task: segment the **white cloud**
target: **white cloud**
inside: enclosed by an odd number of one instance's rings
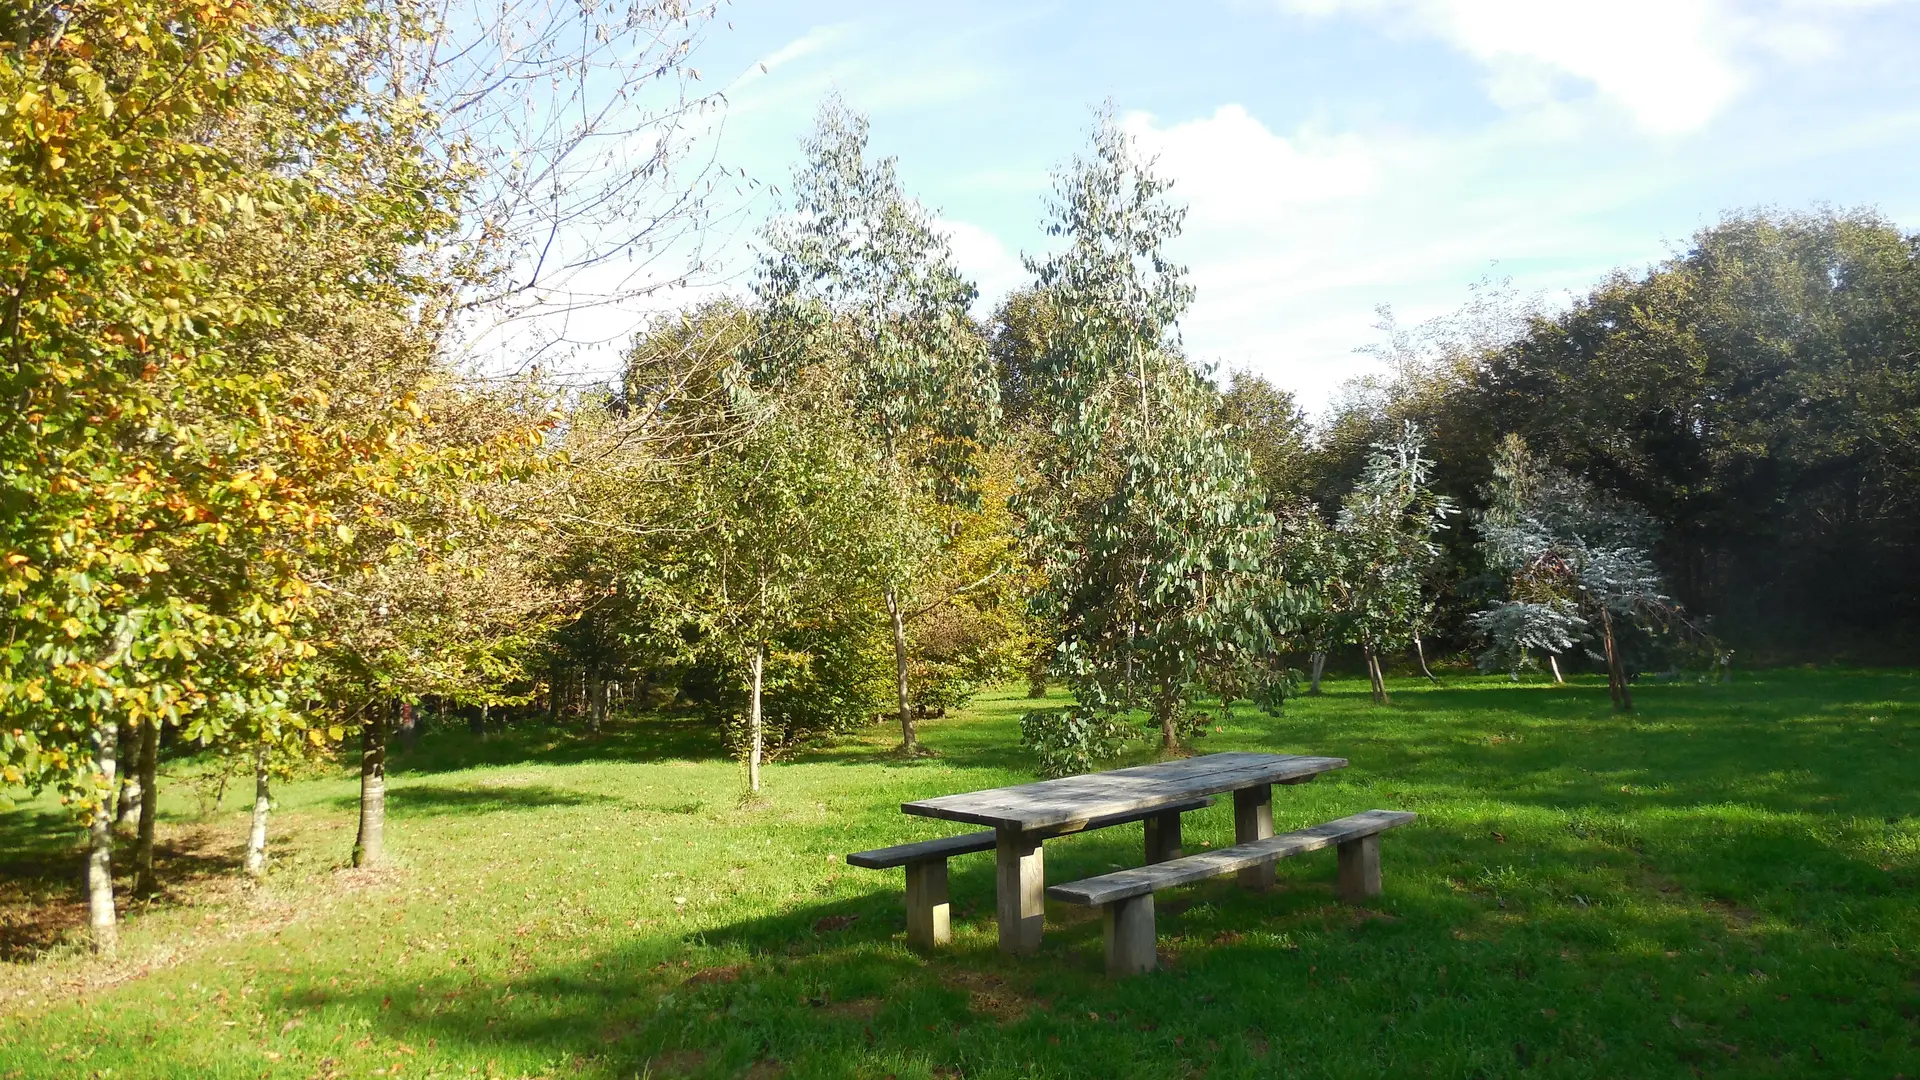
[[[1761,74],[1768,61],[1803,63],[1832,57],[1839,51],[1847,15],[1889,0],[1280,0],[1284,8],[1308,16],[1354,15],[1384,23],[1392,33],[1437,36],[1477,60],[1485,70],[1488,97],[1506,109],[1527,109],[1559,102],[1567,81],[1590,85],[1601,97],[1624,109],[1642,129],[1669,136],[1698,130],[1722,112]]]
[[[1257,370],[1296,392],[1309,408],[1323,405],[1342,381],[1372,364],[1352,350],[1377,338],[1375,306],[1390,300],[1411,320],[1452,309],[1464,298],[1463,284],[1477,275],[1500,272],[1489,260],[1554,262],[1565,274],[1565,252],[1602,253],[1598,265],[1579,267],[1576,279],[1589,280],[1616,263],[1660,254],[1643,246],[1625,250],[1597,216],[1637,192],[1617,176],[1558,177],[1546,188],[1498,166],[1510,153],[1539,145],[1540,131],[1518,122],[1472,138],[1451,141],[1401,134],[1276,133],[1238,104],[1189,121],[1167,124],[1144,112],[1123,116],[1122,124],[1174,185],[1172,195],[1189,205],[1188,227],[1171,252],[1189,266],[1198,297],[1182,328],[1190,352],[1197,358]],[[1527,290],[1548,282],[1516,273],[1516,285]]]
[[[984,316],[1003,298],[1026,282],[1028,275],[1019,257],[995,235],[982,227],[967,222],[941,218],[934,222],[936,230],[947,236],[956,266],[978,287],[975,315]]]

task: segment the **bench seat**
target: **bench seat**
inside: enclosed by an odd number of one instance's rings
[[[1297,831],[1047,888],[1046,895],[1058,901],[1103,907],[1108,973],[1115,976],[1152,970],[1156,965],[1153,892],[1225,874],[1336,845],[1339,858],[1336,894],[1345,902],[1357,902],[1381,892],[1378,846],[1380,833],[1415,821],[1414,813],[1375,809]]]
[[[992,829],[852,853],[844,858],[848,865],[871,869],[905,868],[909,940],[924,946],[943,944],[949,939],[946,859],[954,856],[996,849],[999,834]],[[1209,796],[1141,812],[1117,813],[1043,830],[1034,835],[1046,839],[1143,820],[1147,823],[1147,857],[1150,862],[1177,858],[1181,856],[1179,814],[1212,806],[1215,800]]]

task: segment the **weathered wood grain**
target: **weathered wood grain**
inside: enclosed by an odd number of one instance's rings
[[[1414,813],[1376,809],[1300,830],[1218,850],[1199,853],[1163,863],[1116,872],[1047,888],[1046,895],[1056,900],[1085,905],[1106,904],[1187,883],[1231,873],[1262,863],[1373,836],[1416,820]]]
[[[1205,796],[1263,784],[1297,782],[1349,764],[1344,758],[1228,752],[1162,763],[904,803],[904,813],[1027,831],[1051,829],[1060,834],[1110,815],[1141,814]]]
[[[931,860],[941,860],[958,855],[993,850],[996,845],[996,830],[985,830],[848,854],[845,861],[852,866],[873,869],[886,869]],[[1175,816],[1175,847],[1178,847],[1177,814],[1211,807],[1215,799],[1203,798],[1153,810],[1107,815],[1076,824],[1072,829],[1060,829],[1043,832],[1042,838],[1052,838],[1079,831],[1088,831],[1165,815]]]

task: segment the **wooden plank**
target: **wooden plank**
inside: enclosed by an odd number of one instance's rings
[[[1103,906],[1103,924],[1107,974],[1111,977],[1120,977],[1152,971],[1157,967],[1156,934],[1153,894],[1149,893],[1120,900]]]
[[[1414,821],[1416,814],[1376,809],[1301,830],[1227,848],[1204,852],[1159,864],[1126,870],[1048,888],[1045,895],[1057,900],[1080,904],[1104,904],[1182,884],[1231,873],[1262,862],[1316,850],[1379,833]]]
[[[1355,903],[1379,894],[1382,890],[1380,863],[1380,837],[1376,834],[1338,844],[1338,872],[1336,882],[1336,897],[1344,902]]]
[[[908,915],[907,935],[909,943],[924,948],[930,948],[950,943],[950,921],[947,866],[944,858],[907,864],[906,869],[906,904]]]
[[[1177,810],[1155,812],[1144,819],[1144,861],[1150,865],[1178,858],[1183,856],[1181,812]]]
[[[1110,815],[1141,814],[1194,799],[1260,784],[1293,782],[1348,765],[1344,758],[1228,752],[1162,763],[904,803],[904,813],[1030,831],[1049,827],[1069,831],[1074,825]]]
[[[1235,845],[1244,845],[1272,837],[1274,833],[1272,810],[1271,786],[1264,784],[1235,790]],[[1272,887],[1276,879],[1275,860],[1263,860],[1241,870],[1238,875],[1242,887],[1255,891],[1263,891]]]
[[[996,908],[1000,950],[1005,953],[1023,955],[1038,951],[1042,939],[1044,916],[1044,871],[1042,841],[1040,837],[1015,830],[998,830],[996,865]]]
[[[931,860],[941,860],[958,855],[991,850],[996,846],[996,831],[987,830],[853,853],[846,856],[848,865],[872,869],[886,869]],[[1070,827],[1042,831],[1043,838],[1052,838],[1078,831],[1086,831],[1129,823],[1160,814],[1177,814],[1206,808],[1214,804],[1213,798],[1202,798],[1157,810],[1109,815],[1074,824]]]

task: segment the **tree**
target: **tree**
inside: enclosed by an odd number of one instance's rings
[[[399,29],[382,11],[279,0],[229,10],[154,0],[81,1],[0,16],[14,48],[0,68],[0,173],[11,195],[0,272],[0,385],[12,407],[0,419],[0,526],[10,637],[0,656],[0,747],[8,782],[57,786],[91,824],[90,887],[95,944],[110,951],[115,939],[106,799],[119,764],[118,730],[176,725],[190,741],[222,740],[238,717],[287,708],[287,682],[313,650],[302,629],[313,561],[358,502],[340,497],[360,466],[384,456],[385,440],[351,441],[326,425],[324,385],[300,382],[302,336],[289,328],[287,296],[302,296],[305,310],[409,311],[428,298],[422,250],[443,229],[460,178],[423,160],[420,115],[412,104],[369,89],[373,44]],[[244,249],[339,253],[343,237],[353,250],[329,263],[238,257]],[[137,862],[150,865],[151,818]]]
[[[892,534],[903,538],[914,524],[913,499],[924,486],[943,499],[971,502],[976,447],[998,424],[998,389],[983,342],[967,313],[976,293],[953,265],[947,240],[935,230],[931,216],[902,192],[893,159],[868,160],[866,119],[830,98],[820,110],[816,131],[806,144],[806,162],[794,175],[790,214],[769,224],[757,295],[765,309],[769,337],[754,364],[757,384],[778,390],[811,366],[831,368],[851,411],[879,453]],[[931,555],[939,538],[924,536],[918,544],[891,545],[901,560],[883,569],[883,601],[893,627],[898,715],[905,753],[916,753],[907,626],[911,589],[923,563],[914,550]]]
[[[1310,421],[1291,393],[1249,371],[1233,371],[1221,398],[1217,416],[1233,444],[1248,456],[1253,472],[1271,502],[1276,506],[1307,493],[1310,477]]]
[[[1040,442],[1036,471],[1020,501],[1025,534],[1046,582],[1034,601],[1037,616],[1062,628],[1054,667],[1075,692],[1075,706],[1027,714],[1022,731],[1050,773],[1079,768],[1111,745],[1122,713],[1146,709],[1166,751],[1179,746],[1185,699],[1205,666],[1269,647],[1263,564],[1271,549],[1271,518],[1244,456],[1232,449],[1215,421],[1218,392],[1178,354],[1172,325],[1192,296],[1181,269],[1166,257],[1163,245],[1177,235],[1183,212],[1165,200],[1166,184],[1136,159],[1126,137],[1108,114],[1094,132],[1092,152],[1060,175],[1049,233],[1065,239],[1064,251],[1029,262],[1059,321],[1041,356],[1037,413],[1047,418],[1053,438]]]
[[[1562,619],[1563,637],[1598,622],[1611,699],[1617,712],[1633,708],[1621,638],[1623,624],[1654,632],[1674,626],[1696,635],[1700,633],[1666,594],[1646,546],[1656,533],[1656,525],[1645,512],[1533,457],[1523,440],[1510,436],[1503,446],[1493,508],[1480,519],[1480,531],[1488,565],[1513,583],[1514,599],[1489,609],[1479,621],[1492,625],[1515,618],[1513,603],[1548,609],[1548,617]]]
[[[1408,422],[1395,440],[1377,444],[1361,477],[1344,501],[1335,526],[1346,564],[1344,608],[1349,639],[1363,648],[1375,704],[1389,703],[1380,656],[1418,642],[1421,629],[1434,608],[1426,590],[1428,575],[1441,553],[1435,538],[1452,512],[1451,501],[1431,490],[1432,462],[1424,457],[1420,430]]]
[[[790,391],[788,397],[750,396],[735,406],[746,414],[742,432],[686,471],[674,488],[672,543],[635,569],[635,591],[658,614],[655,624],[664,644],[713,660],[746,691],[741,744],[749,792],[759,792],[766,745],[765,699],[770,675],[771,665],[803,670],[824,658],[806,650],[808,632],[863,616],[876,585],[874,566],[884,565],[885,551],[875,551],[889,518],[882,462],[853,419],[837,409],[831,393]]]

